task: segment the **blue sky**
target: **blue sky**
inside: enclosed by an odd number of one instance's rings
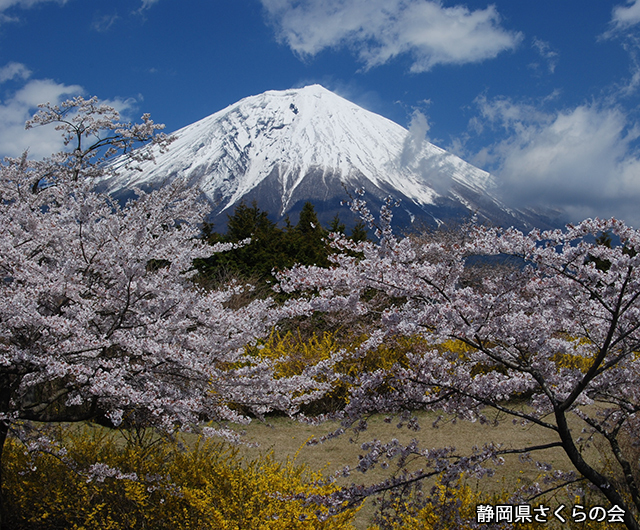
[[[24,132],[24,124],[40,102],[58,102],[75,95],[95,96],[116,106],[128,119],[135,120],[145,111],[172,131],[211,114],[244,97],[271,90],[319,83],[352,101],[426,135],[428,139],[497,176],[502,197],[512,204],[562,208],[575,221],[594,215],[620,217],[640,227],[640,0],[437,1],[425,0],[127,0],[0,0],[0,154],[18,156],[26,147],[35,159],[61,148],[56,131],[39,129]]]

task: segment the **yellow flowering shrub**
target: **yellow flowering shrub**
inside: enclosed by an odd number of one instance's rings
[[[105,530],[138,529],[171,530],[192,529],[239,530],[243,529],[272,530],[349,530],[354,513],[348,512],[324,521],[316,513],[322,514],[323,508],[292,498],[297,494],[329,493],[336,487],[315,485],[323,476],[289,460],[281,464],[268,454],[251,460],[241,458],[237,449],[218,441],[200,440],[191,448],[159,438],[143,445],[125,442],[117,433],[106,433],[101,429],[84,427],[61,435],[68,454],[28,454],[20,443],[12,439],[6,441],[3,475],[6,505],[7,527],[17,530]],[[91,479],[86,471],[96,462],[119,470],[120,476],[103,476]],[[75,461],[75,470],[65,463],[66,458]]]
[[[283,335],[274,330],[269,337],[252,346],[247,346],[248,353],[263,359],[270,359],[276,362],[276,377],[286,377],[301,374],[305,367],[329,358],[345,346],[338,341],[337,333],[325,332],[321,334],[315,333],[308,339],[303,339],[300,334],[289,331]],[[356,344],[352,343],[345,347],[352,349]]]
[[[347,351],[346,357],[335,365],[335,374],[349,378],[356,378],[365,373],[390,369],[395,365],[408,366],[408,354],[415,353],[426,348],[434,348],[421,335],[389,337],[385,342],[361,355],[353,355],[368,337],[364,335],[345,338],[340,336],[340,332],[331,332],[315,333],[305,339],[299,334],[288,332],[284,334],[275,331],[266,339],[248,347],[246,352],[255,357],[274,361],[276,377],[286,377],[301,374],[306,367],[329,358],[341,350]],[[304,408],[304,412],[313,414],[339,410],[347,403],[350,386],[347,379],[341,378],[322,399]],[[451,340],[439,346],[441,350],[455,353],[462,357],[468,354],[470,348],[460,341]],[[378,391],[385,392],[382,386]]]
[[[274,361],[276,377],[286,377],[301,374],[306,367],[329,358],[341,350],[346,350],[347,356],[335,365],[335,373],[354,378],[364,373],[371,372],[381,369],[389,369],[394,365],[406,366],[408,362],[407,355],[422,348],[429,347],[427,342],[422,336],[396,336],[361,355],[353,355],[359,347],[368,337],[363,335],[346,339],[340,338],[338,332],[315,333],[306,339],[295,333],[288,332],[283,335],[275,331],[267,339],[247,347],[247,353],[253,356]],[[307,408],[305,412],[324,412],[336,410],[344,406],[348,399],[349,384],[344,379],[334,385],[333,389],[320,401]],[[464,354],[467,350],[465,345],[457,341],[448,341],[442,348]]]
[[[550,530],[560,529],[579,530],[602,530],[602,528],[621,529],[626,527],[621,523],[606,523],[587,519],[583,522],[575,522],[569,516],[573,505],[579,504],[587,507],[586,511],[595,504],[605,504],[601,502],[591,503],[577,497],[571,500],[553,499],[547,502],[539,501],[552,509],[547,513],[547,523],[537,522],[533,519],[538,502],[533,502],[531,506],[532,522],[507,524],[476,523],[476,510],[479,505],[492,506],[509,504],[510,493],[504,491],[494,494],[486,494],[470,486],[461,480],[452,486],[446,486],[439,479],[433,487],[429,500],[421,503],[421,507],[399,498],[382,514],[378,516],[378,524],[370,526],[367,530],[470,530],[479,528],[513,528],[519,530],[539,530],[543,527]],[[561,504],[567,505],[562,514],[567,521],[563,524],[550,513]]]

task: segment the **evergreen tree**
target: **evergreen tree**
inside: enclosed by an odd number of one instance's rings
[[[214,238],[215,242],[239,243],[250,238],[251,242],[224,254],[217,254],[209,258],[197,261],[196,265],[202,276],[210,281],[225,280],[229,274],[246,279],[256,279],[262,281],[270,280],[273,267],[282,268],[292,265],[283,250],[284,243],[283,239],[284,233],[277,225],[268,218],[268,212],[260,210],[255,200],[252,205],[248,207],[243,201],[238,205],[233,214],[228,216],[227,233],[221,237],[211,231],[210,226],[205,226],[203,230],[203,237]]]
[[[336,214],[332,220],[331,223],[328,228],[328,231],[334,233],[340,233],[344,234],[346,229],[346,227],[344,223],[342,223],[338,214]]]
[[[227,280],[230,274],[237,278],[270,283],[273,279],[272,270],[285,270],[296,264],[329,267],[328,257],[331,251],[325,240],[328,233],[320,224],[313,203],[307,202],[302,208],[298,222],[295,226],[286,217],[284,230],[269,219],[268,212],[261,210],[255,201],[249,207],[243,201],[238,205],[233,214],[228,216],[227,233],[222,236],[216,233],[210,223],[204,223],[202,236],[208,243],[239,243],[250,237],[251,242],[231,251],[204,259],[196,260],[195,264],[199,271],[202,279],[214,285],[218,282]],[[344,233],[345,226],[336,215],[328,230]],[[366,230],[363,225],[354,229],[356,241],[366,239]]]
[[[363,221],[359,221],[352,229],[350,239],[355,242],[368,241],[368,234],[366,226]]]
[[[317,265],[323,267],[329,266],[328,258],[329,252],[325,239],[327,233],[321,226],[318,220],[313,204],[310,202],[306,202],[301,211],[298,223],[293,230],[289,232],[291,239],[291,255],[294,259],[295,263],[306,265]]]
[[[295,228],[299,232],[306,235],[311,234],[317,234],[323,232],[317,217],[314,206],[311,202],[307,201],[304,205],[300,213],[299,220]]]
[[[257,238],[271,233],[277,229],[276,225],[268,217],[268,213],[259,209],[254,199],[250,208],[242,201],[236,208],[233,215],[228,215],[227,233],[225,237],[226,240],[235,242],[243,240],[247,238]]]

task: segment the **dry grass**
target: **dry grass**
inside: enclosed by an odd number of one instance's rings
[[[268,424],[254,423],[247,428],[247,439],[261,444],[258,449],[243,449],[250,454],[261,451],[273,451],[276,457],[284,459],[296,455],[297,462],[307,464],[313,469],[332,473],[346,465],[355,466],[362,451],[361,446],[363,442],[378,439],[384,442],[396,438],[402,442],[408,442],[414,438],[418,440],[423,448],[436,448],[454,445],[461,454],[469,453],[474,446],[481,446],[488,442],[500,443],[509,448],[518,448],[554,442],[553,434],[542,428],[534,425],[523,427],[507,421],[494,425],[466,422],[440,422],[438,429],[431,426],[435,418],[433,414],[422,413],[418,415],[422,429],[416,432],[396,428],[396,422],[386,423],[382,416],[375,416],[369,422],[369,429],[359,435],[355,441],[349,433],[315,446],[307,446],[306,442],[313,437],[321,437],[339,426],[331,423],[316,426],[300,424],[285,418],[270,419]],[[528,484],[539,478],[540,472],[533,463],[523,463],[517,455],[507,455],[504,465],[495,468],[495,475],[478,481],[473,486],[489,494],[500,492],[504,489],[512,490],[519,484]],[[552,464],[553,468],[567,471],[574,468],[561,450],[554,448],[538,452],[534,455],[536,459]],[[358,473],[350,475],[349,482],[370,483],[381,480],[395,471],[392,461],[387,471],[376,469],[364,475]],[[361,511],[357,519],[357,528],[366,529],[374,508],[369,503]]]
[[[474,446],[481,446],[487,443],[501,443],[506,448],[519,448],[548,443],[554,441],[553,433],[536,425],[522,426],[513,424],[507,420],[494,425],[466,422],[440,421],[437,429],[431,426],[437,415],[431,413],[417,413],[422,430],[417,432],[396,428],[397,422],[386,423],[383,416],[375,416],[369,419],[369,429],[354,439],[350,432],[319,445],[308,446],[307,442],[314,437],[318,438],[336,429],[340,425],[330,422],[315,426],[296,422],[282,417],[269,418],[266,424],[256,421],[246,427],[246,440],[259,443],[259,447],[242,447],[240,451],[250,457],[270,452],[280,461],[295,456],[297,464],[306,464],[313,470],[322,470],[326,475],[339,470],[346,465],[353,467],[358,464],[358,455],[362,454],[361,443],[376,439],[386,442],[395,438],[405,443],[417,438],[421,448],[430,449],[454,445],[460,454],[468,454]],[[504,490],[512,491],[519,485],[526,485],[539,478],[540,472],[533,463],[523,463],[517,455],[507,455],[504,465],[496,467],[494,476],[470,483],[472,487],[490,495]],[[538,452],[533,456],[538,460],[550,463],[554,468],[568,471],[574,469],[561,449],[555,448]],[[375,469],[366,474],[354,473],[347,479],[342,479],[344,484],[351,482],[369,484],[382,480],[394,473],[395,467],[392,460],[387,470]],[[366,530],[372,519],[374,508],[371,502],[367,502],[357,515],[355,523],[358,530]],[[611,464],[610,460],[599,453],[606,454],[602,440],[596,440],[587,453],[588,460],[592,462],[600,458],[603,467]],[[630,439],[624,439],[624,449],[628,456],[638,459],[640,449],[632,444]],[[151,443],[156,435],[142,429],[138,434],[149,438],[142,445]],[[551,504],[561,504],[558,499]],[[549,524],[545,526],[551,529],[553,525]],[[579,429],[577,422],[573,428]],[[561,502],[567,504],[567,498]]]

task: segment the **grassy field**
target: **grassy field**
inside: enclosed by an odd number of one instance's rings
[[[319,445],[311,446],[305,444],[310,438],[323,436],[339,426],[333,422],[316,426],[297,423],[285,418],[270,419],[268,423],[253,423],[247,429],[247,439],[260,444],[259,448],[243,448],[249,455],[272,451],[277,458],[295,457],[297,462],[308,464],[311,468],[331,473],[347,465],[354,467],[358,462],[358,455],[362,453],[361,444],[372,439],[388,441],[394,438],[407,442],[414,438],[419,440],[422,448],[435,448],[453,446],[462,454],[468,454],[473,447],[492,442],[504,444],[505,448],[518,448],[554,442],[553,433],[535,425],[523,427],[506,421],[496,426],[469,422],[441,422],[438,428],[431,427],[436,415],[423,413],[418,415],[422,429],[416,432],[396,428],[397,422],[386,423],[383,416],[374,416],[369,422],[369,429],[353,440],[352,434],[348,433]],[[506,455],[504,465],[495,468],[495,476],[472,482],[473,487],[488,493],[499,492],[505,488],[512,489],[518,485],[530,483],[539,477],[540,472],[533,463],[523,463],[517,455]],[[538,452],[535,459],[553,464],[554,469],[571,470],[572,466],[562,451],[554,448]],[[392,462],[386,471],[376,469],[365,474],[355,473],[348,478],[349,483],[371,483],[387,477],[396,469]],[[370,502],[358,513],[357,524],[358,529],[365,529],[374,510]],[[598,458],[597,449],[592,448],[592,457]]]
[[[359,455],[363,453],[362,443],[374,439],[386,442],[395,438],[404,443],[417,439],[421,449],[428,449],[455,446],[458,454],[469,454],[474,446],[481,446],[487,443],[500,443],[506,448],[520,448],[554,442],[553,433],[536,425],[523,426],[507,421],[494,424],[442,421],[437,428],[431,427],[437,415],[431,413],[417,413],[422,429],[416,432],[396,428],[397,420],[388,424],[380,414],[369,419],[369,429],[356,436],[351,431],[318,445],[307,445],[309,440],[323,436],[340,426],[334,422],[314,426],[295,422],[284,417],[272,417],[266,422],[255,421],[246,428],[245,439],[260,446],[239,446],[239,457],[246,456],[249,461],[261,455],[272,454],[276,460],[284,461],[290,459],[326,476],[342,469],[344,465],[357,466]],[[533,463],[523,463],[517,455],[506,455],[504,464],[495,468],[495,475],[478,480],[468,478],[466,484],[475,491],[487,496],[505,491],[512,492],[520,485],[526,485],[540,478],[540,472]],[[376,468],[364,474],[354,472],[350,477],[339,479],[338,484],[370,484],[388,478],[398,469],[392,459],[387,470]],[[114,432],[95,425],[69,426],[69,431],[61,424],[62,439],[76,432],[83,433],[77,440],[91,441],[92,436],[110,436]],[[536,459],[552,464],[554,469],[571,470],[572,466],[560,448],[553,448],[533,454]],[[369,499],[357,514],[355,522],[356,530],[366,530],[371,525],[375,508]],[[560,491],[555,499],[544,499],[546,506],[572,505],[573,501]],[[156,432],[139,431],[143,436],[142,447],[153,447],[152,441],[158,440]],[[592,463],[602,457],[593,445],[585,455]],[[125,434],[115,435],[115,446],[126,447]],[[181,439],[189,445],[196,442],[196,435],[180,435]],[[591,505],[600,504],[592,497],[582,504]],[[419,458],[407,467],[418,468],[421,464]],[[544,528],[556,528],[551,520]],[[94,452],[90,451],[84,457],[95,458]],[[47,479],[56,483],[54,475]],[[578,430],[581,426],[576,423],[573,427]],[[203,471],[198,466],[197,475]],[[543,501],[538,498],[533,504]]]

